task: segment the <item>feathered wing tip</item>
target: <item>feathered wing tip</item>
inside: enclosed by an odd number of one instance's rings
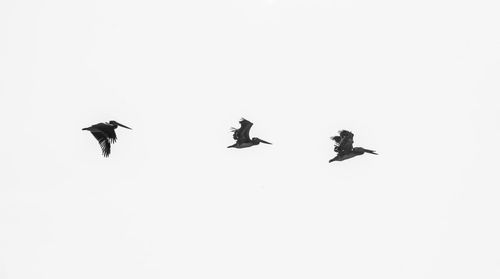
[[[244,126],[245,125],[252,124],[252,122],[248,120],[247,119],[242,117],[239,122],[240,124],[240,125]]]
[[[109,151],[104,151],[103,149],[102,153],[103,157],[108,158],[110,153]]]
[[[340,133],[339,134],[341,138],[344,137],[348,137],[353,136],[353,133],[347,130],[342,130],[338,132]]]
[[[111,144],[110,146],[110,141],[106,140],[103,140],[99,142],[102,151],[102,155],[107,158],[110,154]]]

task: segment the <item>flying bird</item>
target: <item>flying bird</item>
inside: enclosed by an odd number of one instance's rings
[[[91,132],[94,137],[96,138],[99,143],[102,150],[103,157],[108,157],[110,153],[111,143],[115,143],[117,139],[116,132],[115,134],[115,129],[119,126],[129,129],[132,129],[115,121],[108,121],[110,122],[96,124],[86,128],[81,129],[86,130]]]
[[[230,146],[227,147],[230,148],[244,148],[249,147],[260,144],[261,143],[270,144],[272,144],[268,142],[260,139],[256,137],[250,138],[249,133],[250,130],[253,124],[253,123],[243,118],[239,121],[240,125],[240,129],[232,128],[231,127],[231,132],[233,132],[233,139],[236,140],[236,143]]]
[[[338,136],[331,137],[332,140],[335,141],[335,152],[337,152],[337,156],[330,160],[329,159],[329,163],[336,161],[342,161],[348,159],[367,153],[378,155],[375,151],[367,149],[360,147],[353,147],[353,139],[354,135],[352,132],[345,130],[340,130]]]

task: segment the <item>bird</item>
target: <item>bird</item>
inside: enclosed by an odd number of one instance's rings
[[[99,123],[83,129],[81,130],[86,130],[91,132],[94,137],[96,138],[99,143],[102,150],[102,156],[107,157],[110,155],[111,143],[115,143],[117,139],[116,132],[115,134],[115,129],[119,126],[129,129],[132,129],[128,127],[113,120],[103,123]]]
[[[334,136],[329,139],[335,141],[335,152],[337,152],[337,156],[330,160],[329,159],[329,163],[336,161],[342,161],[348,159],[367,153],[378,155],[374,150],[371,150],[360,147],[353,147],[353,139],[354,135],[352,132],[345,130],[340,130],[338,136]]]
[[[250,138],[249,133],[250,130],[253,124],[253,123],[243,118],[242,117],[240,121],[239,122],[241,126],[237,129],[233,127],[231,128],[231,132],[233,132],[233,139],[236,140],[236,143],[232,145],[227,147],[228,148],[239,148],[237,149],[245,148],[260,144],[260,143],[271,144],[271,143],[263,140],[256,137]]]

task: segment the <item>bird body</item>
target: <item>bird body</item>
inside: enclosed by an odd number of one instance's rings
[[[94,137],[96,138],[99,143],[102,150],[103,157],[108,157],[110,154],[111,143],[115,143],[117,139],[116,132],[115,134],[115,129],[119,126],[129,129],[132,129],[115,121],[111,121],[104,123],[99,123],[83,129],[81,130],[86,130],[91,132]]]
[[[268,142],[255,137],[254,138],[250,138],[249,133],[250,130],[253,125],[253,123],[243,118],[239,121],[240,125],[241,125],[239,129],[233,128],[231,130],[233,133],[233,139],[236,140],[236,143],[230,146],[227,147],[230,148],[239,148],[237,149],[245,148],[260,144],[261,143],[270,144],[272,144]]]
[[[375,151],[367,149],[360,147],[353,147],[353,138],[354,134],[347,130],[343,130],[339,132],[339,136],[330,137],[336,144],[335,148],[335,152],[337,152],[337,156],[330,160],[329,161],[330,163],[334,161],[341,161],[345,160],[367,153],[378,155]]]

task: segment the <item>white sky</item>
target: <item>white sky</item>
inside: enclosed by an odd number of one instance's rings
[[[498,170],[500,135],[500,3],[496,1],[287,1],[283,0],[211,1],[124,1],[110,0],[66,1],[62,0],[26,1],[4,0],[0,2],[0,170],[0,279],[212,278],[217,279],[446,278],[500,278],[500,181]],[[327,164],[334,155],[333,144],[328,138],[342,128],[355,132],[355,145],[377,150],[380,156],[366,155],[339,163]],[[134,129],[117,129],[118,139],[108,159],[103,158],[94,137],[80,128],[114,119]],[[251,134],[274,143],[241,150],[226,149],[233,142],[229,130],[243,116],[255,123]]]

